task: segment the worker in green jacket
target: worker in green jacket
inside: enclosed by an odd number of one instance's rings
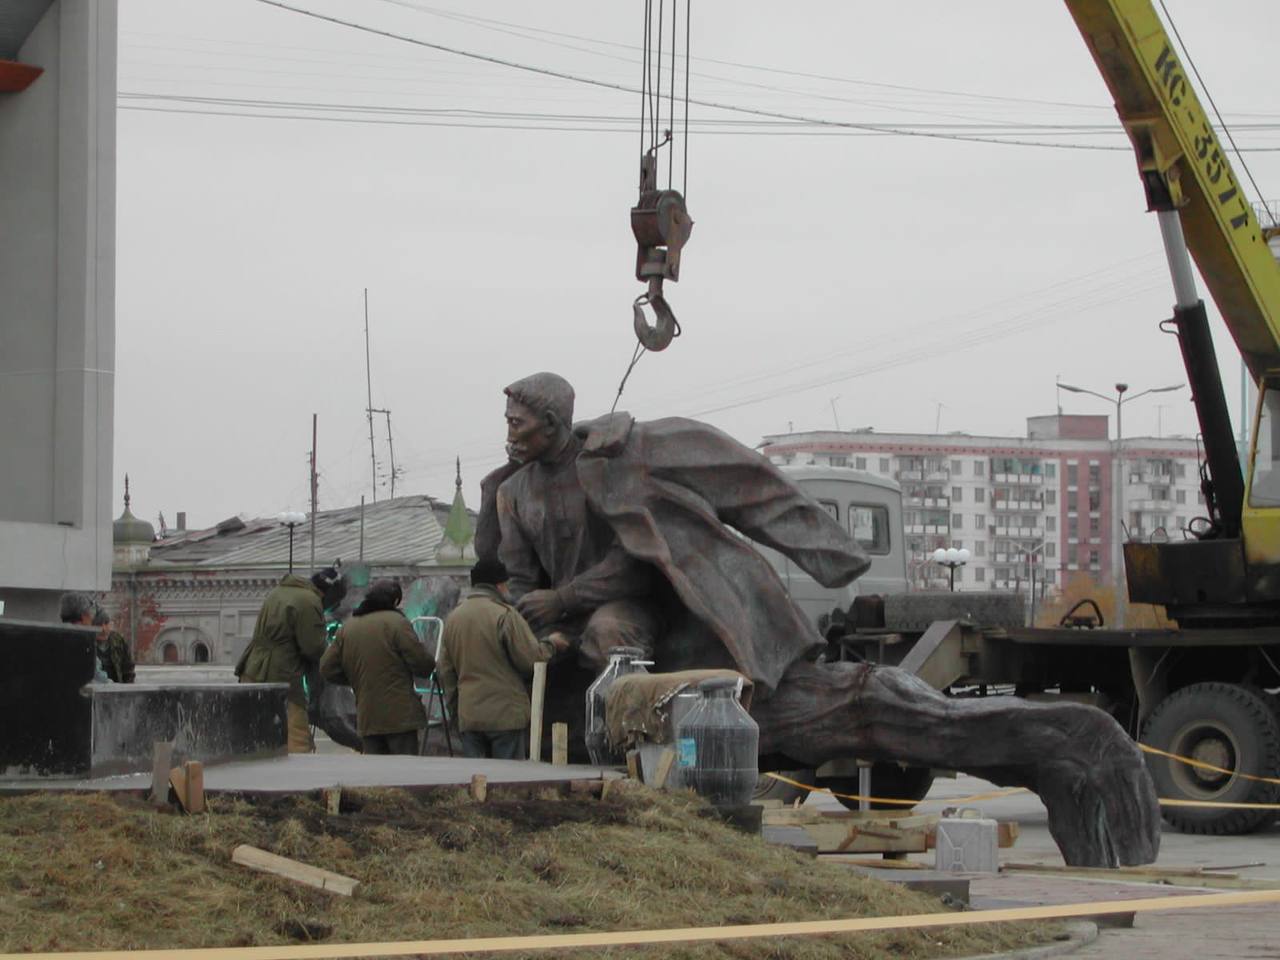
[[[511,605],[507,591],[508,572],[500,560],[483,558],[471,570],[472,588],[445,622],[437,671],[449,705],[450,715],[456,719],[465,755],[472,758],[527,759],[531,708],[527,680],[532,676],[534,663],[549,660],[556,652],[568,649],[568,641],[559,632],[539,641],[521,614]]]
[[[320,663],[321,674],[327,682],[352,686],[357,708],[357,728],[364,754],[419,754],[418,732],[428,724],[421,697],[415,690],[414,676],[428,678],[435,668],[434,659],[423,646],[400,608],[402,589],[395,580],[385,579],[376,581],[325,652]]]
[[[303,681],[304,673],[317,665],[326,648],[324,601],[329,596],[334,606],[340,599],[343,582],[335,568],[327,567],[308,579],[288,573],[268,595],[260,610],[251,640],[235,670],[241,682],[281,682],[290,684],[287,700],[288,747],[289,753],[309,753],[315,750],[307,713],[307,697]]]
[[[135,679],[135,666],[126,639],[119,633],[111,629],[112,619],[107,610],[97,605],[91,623],[98,628],[95,646],[95,652],[102,670],[113,683],[133,683]]]

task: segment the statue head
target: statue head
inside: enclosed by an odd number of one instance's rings
[[[510,458],[518,462],[528,462],[544,459],[557,453],[563,446],[572,428],[574,393],[572,386],[563,378],[553,373],[541,372],[524,378],[509,385],[504,391],[507,397],[506,418],[508,427],[507,448]]]

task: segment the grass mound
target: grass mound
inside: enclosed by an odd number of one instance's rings
[[[473,802],[460,790],[417,795],[395,790],[344,792],[341,813],[329,816],[319,798],[297,795],[266,799],[210,797],[210,813],[196,817],[156,811],[134,797],[49,793],[0,799],[0,951],[250,946],[306,941],[351,942],[512,935],[750,923],[941,911],[939,902],[758,841],[723,825],[692,795],[661,794],[637,787],[619,791],[607,800],[553,798]],[[1042,924],[1014,924],[856,935],[574,952],[573,956],[792,958],[925,958],[973,955],[1049,940],[1054,930]],[[361,880],[356,897],[339,897],[245,870],[229,861],[230,850],[244,842]]]

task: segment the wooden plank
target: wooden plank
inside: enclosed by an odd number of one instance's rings
[[[1158,867],[1153,866],[1108,868],[1102,867],[1083,867],[1054,864],[1020,863],[1008,863],[1001,866],[1004,870],[1015,871],[1049,873],[1066,873],[1114,878],[1124,876],[1157,879],[1167,879],[1176,877],[1185,878],[1207,879],[1213,877],[1228,879],[1238,879],[1238,875],[1216,872],[1207,875],[1201,867],[1186,868]]]
[[[541,760],[543,715],[545,695],[547,663],[543,661],[534,664],[531,705],[530,734],[530,750],[529,759],[536,762]]]
[[[153,761],[151,787],[149,798],[151,803],[157,806],[167,806],[170,784],[170,772],[174,743],[170,741],[158,741],[153,744]]]
[[[231,856],[233,862],[257,871],[264,872],[338,895],[351,896],[361,886],[358,880],[287,858],[247,845],[239,845],[233,849]]]
[[[551,763],[557,765],[568,765],[568,723],[553,723],[551,729]]]
[[[482,774],[476,774],[472,776],[469,785],[469,793],[472,799],[482,803],[487,799],[488,787],[487,777]]]

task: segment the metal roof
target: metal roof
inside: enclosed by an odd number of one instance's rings
[[[151,547],[152,563],[210,566],[286,566],[289,558],[289,530],[275,518],[242,519],[237,516],[203,531],[169,532],[168,536]],[[433,565],[444,534],[436,515],[441,503],[426,495],[416,495],[364,505],[363,559],[367,562],[380,564]],[[316,512],[316,565],[327,565],[340,558],[348,564],[356,561],[361,554],[361,506]],[[305,523],[294,529],[294,568],[304,569],[311,553],[310,523]]]
[[[0,0],[0,59],[16,60],[20,49],[32,31],[52,4],[52,0]]]

